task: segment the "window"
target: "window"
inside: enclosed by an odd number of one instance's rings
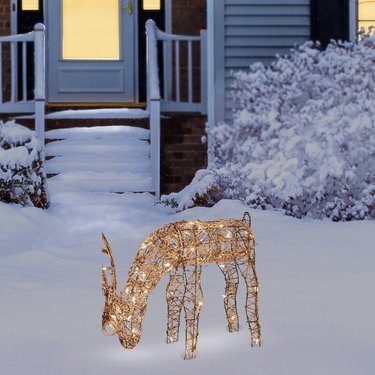
[[[375,0],[358,0],[358,29],[364,28],[366,32],[367,31],[369,26],[374,26],[375,28]]]
[[[21,4],[22,10],[23,11],[38,11],[39,9],[39,0],[22,0],[22,6]]]
[[[143,0],[143,10],[160,10],[161,8],[161,1],[159,0]]]
[[[119,60],[120,56],[119,17],[120,17],[119,0],[63,0],[63,52],[62,50],[63,59],[72,60]]]

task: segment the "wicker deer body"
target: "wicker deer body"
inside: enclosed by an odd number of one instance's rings
[[[255,251],[254,240],[249,222],[244,220],[222,220],[203,222],[198,220],[178,222],[164,225],[148,236],[141,246],[130,268],[126,285],[118,296],[114,258],[109,245],[103,234],[103,239],[106,246],[102,251],[110,256],[111,267],[103,267],[103,293],[105,297],[105,305],[102,320],[103,333],[111,335],[117,333],[122,346],[126,348],[134,348],[140,340],[142,328],[142,321],[146,310],[148,297],[162,277],[169,273],[170,278],[166,292],[168,310],[167,343],[178,342],[181,312],[184,308],[186,324],[185,337],[185,360],[196,357],[199,315],[203,302],[203,295],[201,287],[201,278],[202,266],[211,263],[216,263],[222,272],[226,282],[224,304],[230,333],[239,330],[239,322],[236,303],[236,297],[239,281],[239,271],[244,278],[247,290],[246,303],[247,322],[251,335],[251,346],[261,345],[260,327],[258,316],[258,282],[255,269]],[[107,270],[111,271],[112,280],[108,284]],[[108,327],[112,329],[111,333],[107,332]]]

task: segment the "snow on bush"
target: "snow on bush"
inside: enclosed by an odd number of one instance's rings
[[[0,201],[8,203],[16,203],[24,205],[33,205],[37,207],[48,208],[48,198],[46,188],[46,176],[43,167],[44,157],[42,144],[35,136],[33,132],[28,129],[13,122],[4,123],[0,122]]]
[[[213,171],[203,169],[197,172],[191,183],[178,193],[172,193],[168,195],[163,195],[161,198],[161,203],[174,209],[177,211],[181,211],[196,206],[210,206],[218,202],[218,188]]]
[[[355,43],[331,43],[325,51],[320,51],[319,47],[309,42],[294,50],[290,57],[279,57],[268,67],[258,63],[251,66],[249,71],[236,73],[233,96],[240,109],[234,111],[234,124],[219,124],[209,131],[213,146],[212,150],[216,158],[213,168],[223,196],[229,198],[241,198],[254,207],[272,207],[282,209],[285,213],[299,218],[306,215],[316,218],[328,217],[335,221],[356,219],[375,218],[375,39],[365,35],[362,41]]]

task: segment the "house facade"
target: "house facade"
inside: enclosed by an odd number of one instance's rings
[[[251,64],[257,62],[270,63],[277,54],[288,54],[291,47],[309,40],[319,40],[324,46],[331,39],[354,40],[359,27],[368,27],[375,19],[375,1],[361,0],[119,0],[0,0],[0,35],[25,33],[32,30],[34,23],[41,22],[46,25],[46,72],[45,90],[47,107],[63,106],[69,108],[84,106],[109,107],[143,107],[147,100],[147,82],[145,21],[153,18],[158,28],[168,33],[200,36],[202,28],[208,31],[199,39],[200,47],[193,43],[182,47],[182,42],[161,40],[158,60],[160,91],[174,100],[162,102],[161,111],[168,112],[172,118],[177,113],[182,117],[161,128],[163,176],[166,180],[165,191],[177,189],[188,183],[196,170],[205,166],[205,146],[200,143],[207,122],[211,126],[220,121],[231,121],[233,106],[230,92],[233,79],[233,72],[245,69]],[[5,44],[2,50],[2,96],[4,102],[8,98],[11,84],[11,53]],[[33,83],[32,54],[28,54],[29,58],[25,72],[18,68],[18,76],[12,80],[20,85],[27,75],[28,89],[26,94],[29,99],[33,94]],[[185,98],[191,105],[181,105]]]
[[[173,2],[169,0],[149,0],[143,1],[129,0],[84,0],[80,1],[70,0],[55,1],[41,0],[0,0],[0,35],[20,34],[31,31],[37,22],[46,24],[46,98],[48,103],[118,103],[122,105],[145,102],[145,61],[146,57],[145,38],[145,21],[153,18],[160,29],[179,34],[198,34],[206,25],[205,0],[196,0],[188,2]],[[186,19],[189,19],[189,27],[184,27]]]
[[[375,16],[374,1],[354,0],[196,0],[187,2],[172,0],[84,0],[80,1],[68,0],[51,1],[45,0],[0,0],[0,35],[16,34],[31,31],[35,23],[42,22],[46,25],[46,74],[46,98],[48,103],[86,103],[130,105],[145,102],[145,49],[144,24],[148,18],[154,19],[160,29],[178,34],[197,35],[201,29],[207,29],[210,40],[210,61],[208,61],[210,85],[215,84],[215,96],[208,95],[209,101],[215,108],[212,123],[230,118],[232,104],[229,94],[233,71],[246,68],[252,63],[260,61],[268,64],[276,54],[287,54],[292,46],[310,39],[319,40],[325,45],[331,38],[346,40],[355,38],[357,27],[370,25]],[[4,61],[3,68],[10,64]]]
[[[222,121],[230,121],[233,107],[230,91],[233,80],[233,72],[246,69],[250,65],[259,61],[267,65],[274,59],[276,54],[285,55],[289,53],[291,47],[309,40],[319,41],[325,46],[331,39],[340,40],[355,40],[358,28],[368,26],[375,18],[375,1],[355,0],[220,0],[208,2],[210,8],[208,12],[209,20],[209,31],[211,26],[214,31],[212,39],[214,62],[214,72],[215,76],[210,78],[214,85],[212,95],[214,99],[211,104],[213,106],[209,112],[210,120],[212,124]]]

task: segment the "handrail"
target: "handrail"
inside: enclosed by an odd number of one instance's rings
[[[28,41],[34,41],[34,36],[35,32],[33,31],[28,33],[23,34],[13,35],[4,36],[0,36],[0,42],[9,42]]]
[[[44,139],[45,127],[44,123],[45,101],[45,26],[41,23],[34,25],[34,31],[24,34],[5,36],[0,36],[0,112],[5,113],[35,113],[35,130],[39,139],[44,143]],[[4,102],[3,93],[3,72],[2,49],[3,43],[10,43],[11,70],[10,73],[10,90],[9,101]],[[27,74],[27,43],[30,42],[34,44],[34,74],[35,82],[33,99],[28,99]],[[20,70],[22,79],[22,84],[20,96],[18,92],[18,74]],[[19,70],[19,57],[18,44],[22,45],[21,54],[21,65]]]
[[[200,36],[180,35],[167,33],[157,28],[156,32],[157,38],[157,39],[162,40],[172,40],[177,41],[175,40],[184,41],[200,41]]]

